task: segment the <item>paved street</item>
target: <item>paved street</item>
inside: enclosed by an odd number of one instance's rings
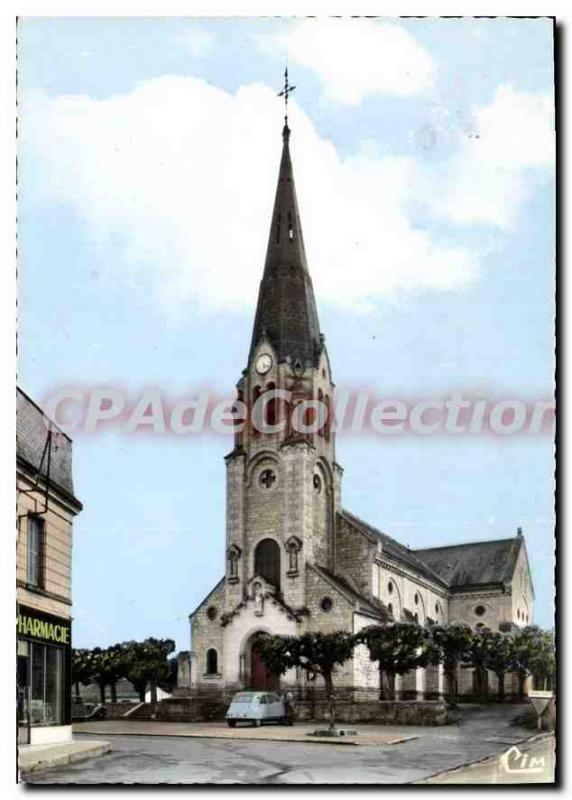
[[[101,723],[99,738],[103,735],[111,742],[113,749],[109,755],[83,763],[30,776],[29,783],[155,783],[278,784],[403,783],[417,781],[490,755],[505,752],[518,741],[531,736],[531,731],[511,726],[510,721],[522,708],[517,706],[493,707],[483,709],[467,709],[462,725],[436,728],[401,727],[385,729],[387,734],[418,737],[398,744],[370,744],[366,746],[188,737],[184,736],[110,735],[104,732],[106,722]],[[483,770],[483,780],[489,782],[494,772]],[[82,739],[94,734],[78,734]],[[529,745],[519,745],[522,753]]]

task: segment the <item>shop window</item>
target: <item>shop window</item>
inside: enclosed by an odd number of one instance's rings
[[[42,565],[44,537],[44,520],[36,516],[30,515],[27,519],[27,583],[41,588],[43,582]]]
[[[213,647],[207,651],[206,658],[206,672],[211,675],[218,673],[218,655],[217,651]]]
[[[63,652],[61,648],[32,642],[31,647],[30,700],[29,707],[30,721],[31,725],[39,726],[60,725],[62,719]]]

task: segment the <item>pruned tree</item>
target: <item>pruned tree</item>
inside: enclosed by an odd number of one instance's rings
[[[486,664],[489,669],[494,672],[497,678],[498,687],[497,692],[497,698],[499,702],[503,702],[505,698],[505,679],[507,672],[510,672],[513,667],[514,655],[513,636],[506,632],[494,631],[488,631],[487,636],[488,642]]]
[[[379,696],[381,700],[395,698],[394,690],[395,676],[405,674],[416,668],[427,664],[427,648],[429,636],[428,630],[416,623],[402,622],[396,622],[387,626],[373,625],[362,629],[357,636],[359,642],[364,643],[368,648],[370,660],[378,663],[380,692]]]
[[[115,645],[105,649],[97,647],[91,651],[92,674],[93,680],[99,687],[101,704],[104,705],[106,701],[105,690],[108,685],[110,687],[112,702],[117,702],[116,689],[116,683],[120,678],[125,676],[126,667],[122,651],[122,645]]]
[[[487,687],[487,671],[491,662],[492,652],[497,643],[497,633],[487,628],[484,627],[476,629],[473,633],[471,643],[467,653],[468,662],[472,665],[474,669],[476,689],[476,699],[480,702],[486,701]]]
[[[443,663],[446,685],[446,692],[449,703],[453,705],[457,702],[458,692],[457,670],[460,663],[470,660],[470,650],[473,640],[473,632],[470,626],[461,622],[456,622],[443,625],[435,625],[430,627],[430,644],[427,651],[427,657],[428,663]]]
[[[74,685],[76,698],[80,698],[80,684],[86,686],[93,682],[93,665],[90,649],[73,649],[72,658],[72,681]]]
[[[151,637],[142,642],[131,642],[125,643],[126,655],[126,675],[138,693],[141,700],[144,701],[147,687],[149,687],[151,694],[151,700],[152,704],[157,704],[157,688],[159,684],[168,680],[170,672],[168,657],[175,649],[175,642],[170,639],[156,639]]]
[[[512,670],[517,674],[519,681],[519,694],[522,699],[524,695],[526,679],[530,676],[534,676],[543,681],[553,680],[555,672],[555,649],[553,633],[542,630],[539,626],[532,625],[519,630],[513,635]]]
[[[330,731],[335,728],[335,699],[333,677],[336,668],[342,665],[352,656],[357,641],[355,635],[341,631],[329,633],[305,633],[298,637],[262,636],[257,639],[262,659],[270,671],[277,675],[282,674],[292,667],[301,667],[310,678],[316,675],[322,676],[324,683]]]

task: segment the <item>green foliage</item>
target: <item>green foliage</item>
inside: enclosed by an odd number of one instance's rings
[[[368,647],[370,660],[378,662],[380,670],[390,675],[402,675],[420,666],[424,666],[428,663],[429,641],[429,630],[415,623],[396,622],[390,625],[384,626],[375,625],[364,628],[358,635],[358,640]]]
[[[91,653],[90,649],[73,649],[72,656],[72,681],[78,688],[80,683],[84,685],[88,685],[92,683],[93,679],[93,669]]]
[[[156,639],[151,637],[142,642],[129,642],[125,644],[126,675],[140,696],[144,696],[147,686],[151,688],[152,702],[156,702],[156,690],[157,686],[169,680],[170,671],[168,656],[175,650],[175,641],[168,639]]]
[[[467,623],[457,622],[443,625],[435,625],[430,628],[431,642],[428,657],[431,663],[443,662],[445,669],[454,669],[459,663],[470,661],[471,648],[473,644],[473,631]]]
[[[174,640],[150,638],[142,642],[131,641],[118,644],[104,649],[97,647],[91,650],[75,650],[73,654],[72,670],[74,683],[95,683],[100,687],[101,701],[105,703],[105,688],[110,685],[113,699],[115,694],[115,685],[120,678],[127,678],[143,700],[148,686],[156,693],[156,687],[160,685],[168,691],[176,685],[177,665],[176,659],[167,659],[175,648]]]
[[[261,635],[255,642],[260,649],[261,657],[270,672],[279,676],[292,667],[301,667],[310,675],[331,675],[337,665],[341,665],[351,657],[356,643],[356,637],[352,634],[341,631],[330,633],[306,633],[299,636],[279,636]]]
[[[513,635],[512,652],[512,670],[524,678],[532,675],[539,679],[553,680],[555,673],[555,647],[554,636],[552,632],[544,631],[537,626],[532,625],[521,629]]]

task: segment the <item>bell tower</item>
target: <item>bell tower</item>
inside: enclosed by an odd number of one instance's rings
[[[335,435],[332,424],[333,384],[325,340],[320,328],[311,277],[308,269],[290,151],[290,130],[286,114],[282,135],[282,151],[264,269],[260,287],[247,364],[237,385],[237,397],[247,409],[248,421],[236,436],[234,450],[227,455],[227,531],[226,608],[234,607],[251,592],[249,587],[257,577],[273,587],[284,603],[296,610],[305,606],[305,564],[315,563],[335,573],[334,523],[340,503],[341,468],[335,463]],[[285,98],[291,92],[286,75]]]

